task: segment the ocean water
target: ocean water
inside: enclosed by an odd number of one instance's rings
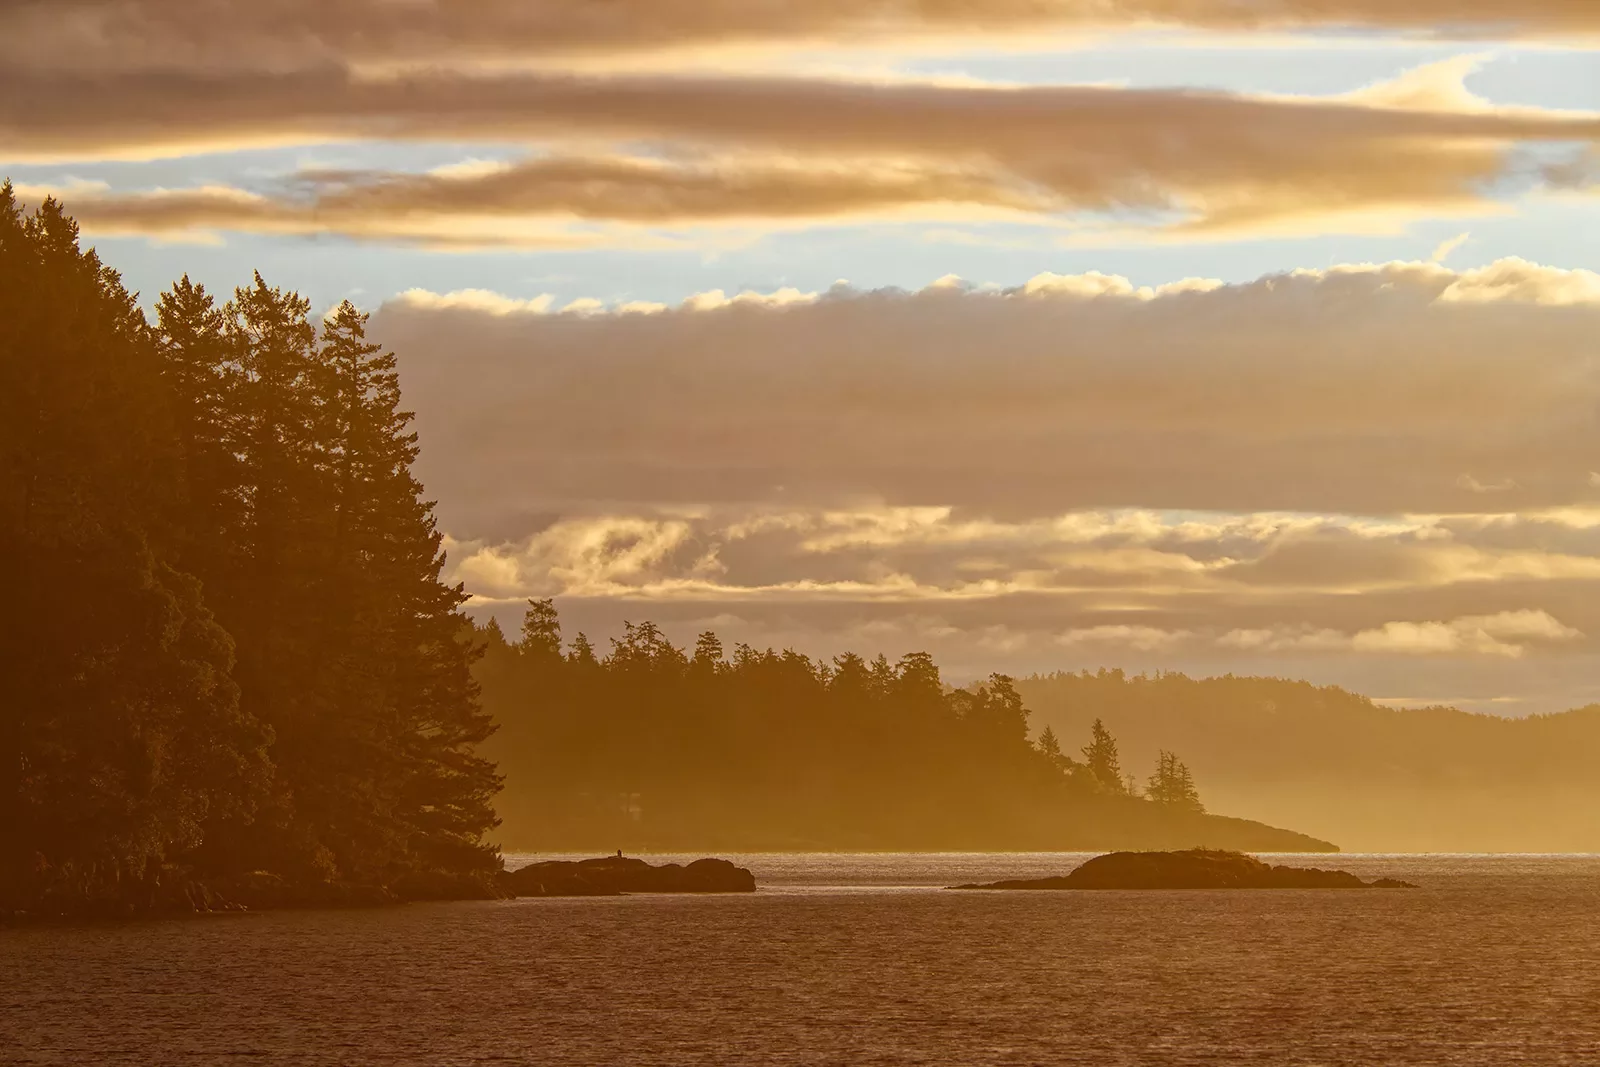
[[[732,856],[755,871],[763,889],[745,897],[646,896],[414,905],[394,909],[221,915],[169,920],[0,929],[0,1064],[161,1064],[1137,1064],[1216,1065],[1600,1064],[1600,857],[1345,856],[1272,859],[1404,878],[1424,886],[1416,891],[945,893],[942,884],[1070,871],[1084,856],[1035,854]]]

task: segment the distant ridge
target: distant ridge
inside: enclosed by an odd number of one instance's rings
[[[1347,851],[1563,852],[1600,850],[1600,705],[1516,720],[1440,707],[1393,710],[1347,690],[1286,679],[1230,676],[1194,679],[1181,674],[1133,675],[1107,670],[1093,673],[1061,673],[1018,679],[1017,686],[1033,713],[1032,726],[1073,737],[1099,717],[1117,738],[1126,762],[1144,765],[1162,748],[1181,752],[1212,810],[1236,812],[1336,840]]]

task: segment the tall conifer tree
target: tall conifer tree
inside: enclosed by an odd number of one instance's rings
[[[228,559],[240,527],[240,473],[236,470],[239,441],[235,409],[238,372],[223,331],[225,315],[210,293],[185,275],[156,301],[157,329],[162,359],[162,374],[171,403],[180,479],[174,506],[178,553],[184,567],[212,585],[237,564]]]
[[[395,355],[366,340],[366,317],[346,301],[326,320],[318,358],[331,382],[329,398],[334,433],[328,444],[335,468],[335,549],[349,604],[361,606],[341,623],[340,640],[354,640],[350,664],[364,685],[377,686],[385,695],[383,714],[393,730],[390,753],[399,772],[394,815],[408,833],[406,864],[461,869],[498,867],[498,852],[482,843],[482,835],[497,823],[490,803],[501,782],[492,765],[475,751],[494,726],[479,706],[470,666],[476,653],[459,607],[467,598],[461,587],[441,582],[444,555],[432,508],[410,468],[419,451],[411,413],[402,409]]]
[[[167,863],[196,848],[215,819],[247,816],[266,778],[265,731],[241,710],[231,678],[232,643],[205,607],[198,582],[169,565],[173,545],[164,518],[175,489],[176,443],[156,345],[135,300],[93,252],[79,250],[77,227],[53,200],[24,218],[9,183],[0,188],[0,485],[0,582],[7,591],[0,648],[0,907],[67,901],[123,902]]]
[[[1082,750],[1088,770],[1092,778],[1108,792],[1123,794],[1131,792],[1122,772],[1117,744],[1101,719],[1095,718],[1091,728],[1091,743]]]

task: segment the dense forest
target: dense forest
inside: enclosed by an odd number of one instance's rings
[[[1125,758],[1137,763],[1156,759],[1161,747],[1181,751],[1214,807],[1245,812],[1337,841],[1345,848],[1375,851],[1595,851],[1600,843],[1600,706],[1516,719],[1439,707],[1394,709],[1339,688],[1282,679],[1232,676],[1196,679],[1175,673],[1139,675],[1103,670],[1019,678],[1017,684],[1040,726],[1063,735],[1085,731],[1098,719],[1119,738]]]
[[[1081,758],[1068,752],[1052,730],[1031,741],[1027,708],[1010,678],[998,675],[966,688],[948,688],[927,653],[910,653],[895,663],[846,654],[821,663],[793,651],[724,648],[714,632],[701,634],[692,649],[677,648],[651,623],[630,624],[602,658],[582,633],[565,645],[554,603],[532,601],[513,640],[492,620],[477,631],[483,654],[476,668],[486,707],[500,727],[486,746],[507,777],[500,803],[506,847],[537,849],[1056,849],[1208,845],[1313,850],[1323,843],[1255,823],[1207,815],[1189,769],[1172,752],[1157,753],[1147,777],[1125,772],[1113,736],[1099,722],[1085,726]]]
[[[484,843],[499,777],[475,748],[493,728],[478,702],[459,606],[465,594],[440,582],[440,537],[410,467],[418,446],[401,406],[393,356],[364,339],[364,316],[347,303],[314,324],[306,300],[256,278],[223,303],[184,277],[156,300],[154,322],[93,251],[80,250],[76,225],[53,200],[24,213],[8,182],[0,191],[0,552],[5,590],[0,717],[0,909],[127,907],[161,898],[164,884],[266,872],[299,885],[354,883],[419,889],[440,878],[475,878],[500,868],[498,852]]]

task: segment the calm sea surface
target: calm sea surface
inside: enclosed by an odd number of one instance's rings
[[[1600,1064],[1600,857],[1337,856],[1276,859],[1411,879],[1421,891],[946,893],[936,888],[952,882],[1066,872],[1085,857],[1073,855],[752,855],[733,858],[755,870],[762,891],[737,897],[647,896],[424,905],[381,910],[224,915],[137,923],[0,929],[0,1063],[11,1064],[1162,1064]]]

